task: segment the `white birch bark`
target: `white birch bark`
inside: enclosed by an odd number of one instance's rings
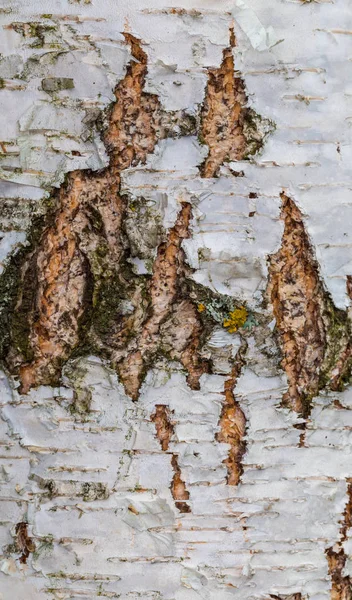
[[[3,283],[35,224],[35,217],[48,211],[48,198],[65,196],[65,176],[74,170],[83,187],[102,173],[101,196],[105,193],[104,175],[118,179],[117,191],[126,203],[118,243],[111,212],[104,223],[108,257],[96,267],[92,257],[99,247],[98,234],[86,233],[85,215],[73,229],[97,283],[120,252],[136,283],[133,297],[123,297],[119,315],[133,315],[144,310],[154,290],[138,297],[139,283],[155,272],[155,290],[162,280],[157,264],[162,243],[171,248],[172,231],[178,236],[174,278],[182,281],[182,300],[155,292],[168,308],[150,324],[145,315],[137,323],[127,355],[104,354],[104,338],[75,355],[67,352],[53,385],[45,380],[53,354],[36,369],[32,385],[21,384],[21,369],[43,359],[24,360],[12,330],[3,356],[1,381],[0,524],[0,600],[69,600],[106,598],[166,600],[351,599],[352,547],[350,482],[352,477],[352,393],[349,381],[349,278],[352,274],[351,129],[352,10],[349,0],[179,0],[171,5],[162,0],[39,0],[7,0],[1,10],[0,59],[0,261]],[[227,150],[211,177],[202,172],[211,144],[203,130],[212,74],[218,74],[227,54],[234,59],[235,76],[244,82],[249,106],[259,116],[255,135],[268,132],[258,153],[237,157]],[[146,71],[139,99],[156,98],[153,112],[140,108],[141,120],[163,114],[151,144],[121,166],[130,139],[118,140],[119,165],[111,176],[113,159],[104,135],[119,137],[128,104],[112,135],[108,109],[135,64],[143,65],[145,52]],[[58,291],[71,316],[83,266],[76,265],[77,280]],[[228,141],[236,145],[240,130],[213,134],[215,156]],[[140,348],[144,353],[136,398],[132,399],[130,377]],[[35,326],[45,318],[35,311],[29,317],[35,356],[41,334]],[[26,286],[40,292],[39,278],[27,267]],[[297,215],[289,223],[281,209],[287,197]],[[190,223],[177,226],[184,206],[191,206]],[[274,262],[282,279],[278,291],[269,272]],[[139,122],[131,145],[144,144]],[[40,252],[50,253],[51,236],[44,236]],[[20,290],[12,310],[15,318],[23,304]],[[156,329],[153,351],[145,339],[154,325]],[[292,282],[283,264],[292,256]],[[284,335],[288,330],[298,349],[293,351]],[[188,297],[185,280],[198,283]],[[298,255],[290,234],[304,250]],[[68,346],[76,334],[66,329]],[[99,204],[92,191],[90,201],[93,208]],[[223,118],[214,111],[207,121]],[[65,254],[59,239],[57,257]],[[236,312],[246,307],[243,322]],[[237,43],[229,42],[232,26]],[[136,52],[128,34],[139,43]],[[6,323],[0,333],[7,341]],[[189,366],[196,353],[200,362]]]

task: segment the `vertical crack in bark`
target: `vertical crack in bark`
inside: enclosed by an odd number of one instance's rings
[[[167,406],[163,405],[156,405],[155,409],[155,413],[151,416],[151,420],[155,423],[157,437],[159,441],[163,451],[168,451],[170,440],[174,432],[174,427],[171,418],[171,414]],[[171,464],[174,471],[174,475],[170,487],[171,492],[176,506],[180,512],[185,513],[191,512],[190,506],[186,502],[189,498],[189,492],[187,491],[185,483],[182,479],[181,474],[181,470],[178,464],[178,456],[173,452],[171,459]]]
[[[242,160],[255,153],[261,148],[268,133],[273,130],[273,125],[268,119],[263,119],[252,109],[247,106],[248,98],[246,93],[244,80],[235,71],[233,49],[237,45],[233,29],[230,29],[230,46],[223,51],[223,59],[219,68],[209,70],[208,82],[206,90],[204,104],[201,115],[201,134],[202,138],[209,148],[209,154],[201,168],[201,176],[206,177],[213,177],[217,176],[221,165],[226,161],[235,161]]]
[[[246,443],[244,439],[246,428],[246,419],[244,413],[235,398],[234,389],[243,366],[245,362],[244,355],[246,349],[243,345],[237,353],[234,365],[231,371],[229,378],[225,381],[224,390],[225,399],[220,417],[219,424],[220,430],[216,437],[217,441],[230,444],[230,448],[228,458],[223,461],[227,468],[227,485],[238,485],[243,472],[242,459],[246,449]]]
[[[28,559],[29,555],[35,551],[36,547],[32,539],[28,535],[28,524],[24,522],[21,522],[16,525],[15,531],[16,535],[16,545],[19,551],[21,552],[20,563],[26,564]]]
[[[175,501],[175,505],[181,513],[190,513],[191,509],[188,503],[186,502],[189,498],[189,492],[187,491],[185,483],[182,479],[181,474],[181,470],[178,464],[178,458],[176,454],[172,455],[171,463],[174,473],[170,489],[173,497]]]
[[[305,418],[309,416],[311,408],[311,399],[318,393],[320,389],[331,382],[334,366],[346,350],[349,334],[349,324],[343,311],[336,309],[327,293],[319,276],[319,268],[309,241],[301,213],[291,198],[282,193],[282,217],[284,221],[284,231],[280,250],[269,258],[269,296],[273,307],[283,355],[282,365],[288,377],[289,388],[283,399],[283,405],[288,406]]]
[[[347,556],[342,545],[347,539],[347,534],[352,525],[352,484],[351,480],[347,480],[348,485],[347,490],[347,501],[344,512],[340,530],[340,540],[332,547],[326,550],[326,554],[328,562],[329,573],[331,578],[331,600],[352,600],[352,585],[350,576],[344,576],[343,573],[345,567]]]
[[[166,242],[159,245],[157,256],[153,266],[153,272],[148,291],[150,298],[150,305],[140,331],[127,348],[127,355],[121,360],[115,358],[116,368],[128,394],[135,400],[138,398],[139,390],[146,373],[149,363],[154,360],[158,353],[167,353],[171,359],[180,361],[188,372],[187,381],[192,389],[199,389],[199,377],[208,370],[208,364],[199,356],[200,337],[202,328],[200,318],[195,304],[189,300],[187,296],[185,255],[182,246],[182,241],[188,237],[192,212],[190,203],[183,203],[174,227],[169,232]]]
[[[170,411],[166,405],[155,405],[155,411],[151,417],[152,422],[154,422],[156,430],[156,435],[159,441],[163,451],[167,451],[169,447],[170,440],[174,432],[174,427],[171,421],[171,416]]]

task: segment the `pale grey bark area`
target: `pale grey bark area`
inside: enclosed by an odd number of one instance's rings
[[[180,363],[161,358],[150,367],[136,403],[128,397],[115,371],[103,359],[92,355],[73,359],[64,367],[60,387],[42,386],[20,395],[17,380],[4,368],[1,378],[0,527],[0,600],[69,600],[106,598],[166,600],[239,600],[276,597],[346,600],[348,596],[332,595],[326,550],[345,551],[344,576],[352,576],[352,550],[348,518],[343,526],[351,464],[352,393],[349,384],[341,391],[322,391],[313,400],[302,445],[302,417],[280,403],[289,386],[274,331],[275,321],[271,303],[262,304],[268,284],[268,257],[279,250],[283,233],[280,195],[284,190],[301,211],[322,280],[336,307],[350,312],[345,279],[352,274],[351,129],[352,12],[349,0],[271,0],[186,0],[168,5],[160,0],[134,0],[122,7],[118,1],[8,0],[1,11],[0,58],[0,267],[5,269],[10,257],[25,243],[33,216],[43,213],[45,199],[63,183],[66,173],[78,169],[102,170],[109,163],[98,116],[114,101],[113,89],[124,76],[132,55],[123,35],[126,31],[138,38],[149,59],[145,91],[157,95],[164,109],[199,117],[210,70],[220,66],[232,24],[236,35],[235,67],[244,79],[251,108],[276,125],[261,151],[249,160],[224,162],[218,178],[201,178],[199,168],[209,149],[196,134],[160,140],[146,162],[122,171],[122,189],[134,209],[143,197],[143,214],[126,223],[136,256],[130,258],[136,274],[150,273],[149,247],[155,259],[159,232],[173,228],[183,202],[192,204],[192,236],[182,242],[193,280],[216,294],[229,295],[265,320],[265,332],[254,323],[246,335],[247,355],[233,394],[246,418],[246,452],[242,459],[243,472],[239,486],[228,485],[226,465],[230,445],[217,440],[226,384],[241,343],[240,332],[230,333],[220,319],[202,351],[212,362],[212,372],[201,376],[199,390],[190,390]],[[161,448],[152,416],[158,405],[165,405],[171,413],[173,430],[167,450]],[[181,476],[189,495],[189,512],[179,512],[170,488],[174,475],[173,456],[177,456]],[[36,548],[23,565],[16,525],[25,522]]]

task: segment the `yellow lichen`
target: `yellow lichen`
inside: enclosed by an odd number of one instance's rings
[[[227,318],[225,318],[223,322],[223,326],[231,333],[235,333],[238,329],[244,325],[247,319],[248,314],[245,307],[241,306],[240,308],[237,308],[230,312]]]
[[[206,310],[206,306],[202,303],[198,304],[197,308],[200,313],[205,311]]]

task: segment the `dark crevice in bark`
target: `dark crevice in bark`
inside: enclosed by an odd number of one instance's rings
[[[282,364],[288,378],[289,388],[283,399],[282,404],[292,409],[304,418],[309,418],[312,398],[324,387],[340,389],[350,369],[350,365],[346,358],[350,351],[350,323],[346,312],[335,307],[320,278],[319,267],[307,234],[301,213],[292,199],[282,192],[282,217],[284,221],[284,230],[280,250],[269,258],[269,283],[268,292],[273,309],[283,357]]]
[[[15,531],[16,535],[16,546],[18,551],[22,553],[19,559],[20,563],[25,564],[27,563],[27,560],[30,554],[34,552],[36,547],[32,539],[28,535],[28,524],[24,522],[21,522],[16,525]]]
[[[227,468],[227,485],[239,485],[242,473],[243,475],[242,459],[246,451],[246,443],[244,438],[246,431],[246,419],[244,413],[235,397],[234,390],[238,379],[245,362],[246,343],[243,343],[236,356],[235,362],[228,379],[226,379],[224,387],[224,395],[225,399],[223,405],[219,423],[220,430],[216,437],[217,441],[230,444],[230,448],[228,458],[223,461]]]
[[[174,426],[172,420],[172,414],[166,405],[156,405],[155,410],[151,418],[155,425],[156,431],[156,435],[159,441],[163,451],[168,451],[170,440],[174,432]],[[178,456],[174,452],[171,456],[171,463],[174,473],[170,488],[172,496],[175,501],[175,505],[181,513],[187,513],[191,512],[190,505],[186,502],[189,498],[189,493],[181,476],[181,470],[178,463]]]

